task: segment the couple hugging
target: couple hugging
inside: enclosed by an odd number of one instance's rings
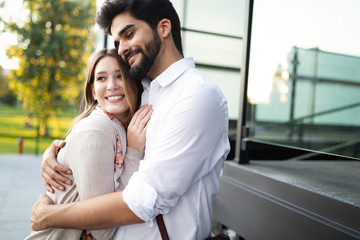
[[[43,153],[42,174],[44,185],[49,193],[41,195],[33,207],[31,221],[33,232],[25,239],[163,239],[156,220],[157,216],[162,216],[169,239],[204,239],[210,236],[211,228],[212,202],[219,190],[219,176],[223,163],[230,149],[228,138],[228,113],[226,99],[216,85],[196,69],[193,58],[183,58],[180,23],[178,15],[169,0],[106,0],[97,15],[96,20],[100,27],[113,36],[115,49],[104,49],[95,54],[89,68],[85,85],[83,113],[78,116],[65,141],[56,141]],[[67,184],[66,189],[61,183]]]

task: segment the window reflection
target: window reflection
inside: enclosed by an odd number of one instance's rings
[[[253,130],[251,138],[277,143],[343,155],[360,159],[359,147],[360,143],[360,32],[356,30],[360,18],[356,9],[360,9],[360,2],[356,0],[336,1],[312,1],[308,0],[300,1],[274,0],[276,1],[256,0],[254,6],[249,69],[248,96],[251,112],[248,116],[248,123]]]
[[[236,36],[243,36],[244,20],[244,14],[245,0],[227,0],[223,2],[219,2],[218,0],[183,0],[186,5],[186,18],[183,27],[211,32]]]
[[[209,77],[214,80],[224,93],[228,101],[229,115],[231,120],[236,120],[239,115],[240,81],[240,68],[242,61],[242,57],[244,22],[245,0],[228,0],[224,3],[219,4],[218,0],[174,0],[173,3],[180,15],[183,31],[182,31],[184,54],[187,57],[193,57],[197,66]]]

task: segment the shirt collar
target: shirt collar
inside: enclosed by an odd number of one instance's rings
[[[164,87],[168,85],[173,82],[186,71],[191,68],[195,68],[195,64],[193,58],[184,58],[176,62],[171,65],[162,73],[156,78],[152,81],[157,81],[161,87]],[[149,89],[151,80],[147,77],[142,80],[142,83],[145,89]]]

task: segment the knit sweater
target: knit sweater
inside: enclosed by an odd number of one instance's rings
[[[57,159],[59,163],[71,169],[74,175],[63,175],[73,181],[73,186],[67,186],[64,192],[55,189],[55,194],[47,193],[51,197],[55,204],[60,204],[73,202],[96,196],[121,190],[126,186],[133,172],[138,169],[139,161],[143,158],[143,154],[132,149],[126,147],[126,131],[116,119],[112,119],[100,109],[98,108],[87,117],[83,119],[75,125],[70,133],[65,140],[66,144],[59,152]],[[40,231],[34,231],[24,240],[55,239],[79,240],[83,230],[73,229],[51,228]],[[94,239],[111,239],[117,228],[108,228],[110,229],[92,230],[90,232]],[[123,156],[124,156],[123,165],[119,167],[120,173],[120,177],[114,173],[114,160],[116,155],[117,147],[117,138],[120,143]]]

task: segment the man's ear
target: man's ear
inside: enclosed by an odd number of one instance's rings
[[[161,37],[166,38],[171,34],[171,21],[169,19],[163,18],[165,19],[160,20],[158,24],[158,32],[159,36],[163,36]]]

